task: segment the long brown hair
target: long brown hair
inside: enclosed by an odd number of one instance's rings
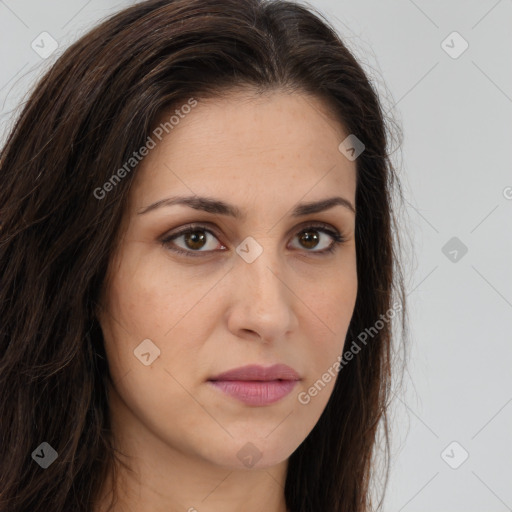
[[[390,124],[371,81],[328,22],[310,8],[286,1],[244,0],[149,0],[134,5],[108,18],[69,47],[38,82],[10,132],[0,156],[0,434],[0,512],[90,512],[96,504],[102,483],[116,463],[110,428],[107,386],[109,371],[95,309],[111,255],[114,250],[136,166],[99,198],[98,190],[144,144],[161,113],[193,98],[215,97],[241,85],[257,91],[280,90],[305,92],[326,100],[334,118],[366,145],[357,160],[356,229],[358,296],[346,340],[347,346],[391,310],[394,295],[401,306],[401,332],[406,332],[404,283],[399,257],[393,190],[401,197],[400,184],[390,158],[389,142]],[[383,425],[386,467],[381,474],[387,478],[389,463],[387,410],[390,394],[395,319],[382,325],[352,361],[343,361],[343,378],[338,378],[333,393],[316,426],[290,457],[285,489],[286,504],[292,512],[364,512],[374,507],[370,492],[379,428]],[[36,463],[32,453],[45,441],[59,454],[46,470]]]

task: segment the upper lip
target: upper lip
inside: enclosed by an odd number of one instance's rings
[[[257,365],[249,365],[229,370],[209,379],[209,380],[214,381],[218,380],[229,381],[239,380],[246,381],[262,381],[285,380],[300,380],[300,377],[294,369],[284,364],[276,364],[268,367]]]

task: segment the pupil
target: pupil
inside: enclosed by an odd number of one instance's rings
[[[194,249],[198,249],[202,247],[201,242],[205,242],[206,237],[199,231],[189,233],[186,237],[186,242],[189,247]],[[195,244],[200,244],[197,246],[193,244]],[[190,241],[192,245],[189,244]]]
[[[306,245],[308,248],[313,247],[318,243],[318,235],[316,234],[311,235],[311,232],[304,232],[302,236],[302,240],[304,241],[305,240],[306,241]],[[308,244],[308,242],[313,242],[313,244]]]

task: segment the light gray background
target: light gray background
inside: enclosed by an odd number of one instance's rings
[[[393,426],[394,456],[384,511],[409,512],[428,511],[493,512],[512,511],[512,275],[512,123],[512,0],[432,1],[419,0],[379,1],[314,0],[310,3],[332,21],[380,89],[386,108],[403,127],[404,140],[395,157],[407,198],[408,228],[414,243],[414,255],[406,265],[411,336],[409,371],[402,391],[396,395]],[[0,133],[3,141],[18,106],[40,73],[51,65],[64,48],[105,16],[133,2],[67,0],[35,1],[0,0],[0,106]],[[47,59],[40,58],[30,45],[43,30],[48,32],[59,42],[59,48]],[[450,57],[441,44],[455,30],[470,46],[457,58]],[[469,251],[452,262],[441,250],[452,237],[457,237]],[[451,37],[446,41],[453,52],[461,48],[461,42]],[[459,464],[464,450],[470,455],[456,470],[449,466]],[[454,440],[459,444],[449,448],[443,459],[441,455]]]

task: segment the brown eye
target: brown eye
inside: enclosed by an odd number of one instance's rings
[[[322,226],[310,226],[302,230],[296,235],[302,248],[306,248],[308,252],[322,254],[334,252],[338,244],[347,240],[338,232]],[[327,243],[331,238],[331,243],[324,244],[324,247],[318,250],[313,250],[322,245],[322,234],[325,238]]]
[[[184,242],[187,247],[193,250],[199,250],[205,245],[207,237],[204,235],[202,231],[190,231],[181,236],[185,237],[184,238]]]
[[[318,234],[313,230],[303,231],[299,236],[299,239],[304,247],[311,249],[315,248],[318,243],[320,238]]]
[[[212,231],[203,226],[191,226],[177,233],[171,235],[162,240],[162,244],[167,248],[177,253],[192,256],[199,256],[203,253],[215,252],[215,248],[220,244],[211,242],[218,239]],[[181,239],[180,244],[174,241]],[[225,249],[222,245],[221,247]]]

